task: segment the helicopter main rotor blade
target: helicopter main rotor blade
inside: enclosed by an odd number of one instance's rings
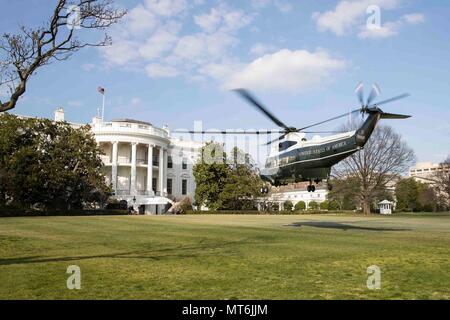
[[[333,134],[344,133],[347,131],[302,131],[302,133],[311,134]]]
[[[279,133],[279,134],[283,134],[286,132],[283,130],[271,130],[251,131],[229,131],[219,130],[213,131],[215,130],[205,131],[201,131],[181,130],[175,130],[174,133],[179,133],[200,134],[227,134],[234,135],[238,134],[247,135],[253,135],[251,134],[258,135],[267,135]]]
[[[357,86],[355,90],[355,92],[357,95],[359,101],[362,107],[363,105],[364,107],[364,86],[363,82],[360,82]]]
[[[370,107],[377,106],[388,103],[402,99],[410,96],[410,94],[409,93],[405,93],[403,94],[389,99],[379,102],[375,103]]]
[[[247,90],[243,89],[236,89],[232,91],[238,92],[237,93],[251,104],[253,105],[264,114],[278,126],[283,128],[287,130],[287,131],[291,131],[291,128],[290,128],[275,116],[264,106],[251,95]]]
[[[286,137],[288,133],[285,133],[283,134],[279,137],[278,138],[268,142],[262,145],[269,145],[282,140]]]
[[[367,101],[366,105],[370,105],[373,101],[381,92],[380,88],[377,84],[373,84],[372,89],[367,100]]]
[[[317,126],[321,124],[322,124],[336,120],[350,115],[351,114],[360,112],[360,111],[364,109],[360,108],[352,111],[326,120],[310,125],[309,126],[298,129],[298,132],[301,132],[306,129]]]

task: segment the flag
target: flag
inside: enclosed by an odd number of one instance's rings
[[[99,86],[97,89],[98,92],[103,95],[105,94],[105,89],[104,88]]]

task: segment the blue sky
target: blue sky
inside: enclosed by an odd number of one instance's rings
[[[158,126],[168,124],[170,128],[192,128],[196,120],[203,120],[203,128],[274,128],[270,122],[228,90],[235,87],[248,87],[284,121],[293,126],[300,127],[344,112],[359,105],[353,92],[357,82],[364,81],[367,93],[372,82],[380,84],[383,99],[405,92],[413,94],[410,98],[384,106],[385,111],[413,115],[412,119],[390,122],[415,151],[419,161],[441,161],[450,153],[450,110],[449,101],[450,61],[447,56],[450,51],[450,4],[439,0],[290,1],[286,0],[213,1],[155,0],[120,1],[116,4],[128,9],[129,13],[121,24],[107,32],[113,37],[114,46],[104,49],[90,48],[76,54],[68,62],[56,63],[39,70],[30,83],[26,94],[13,113],[49,117],[58,106],[64,107],[67,121],[88,123],[102,102],[95,88],[105,86],[107,93],[106,119],[125,117],[148,121]],[[19,23],[35,26],[47,20],[54,0],[0,0],[1,15],[0,32],[17,32]],[[381,26],[377,29],[367,29],[366,20],[371,16],[365,11],[371,4],[380,7]],[[91,34],[81,31],[80,38],[101,37],[101,33]],[[340,124],[336,122],[316,129],[333,129]]]

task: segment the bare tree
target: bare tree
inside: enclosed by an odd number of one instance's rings
[[[114,0],[58,0],[51,17],[47,23],[40,27],[32,28],[20,25],[20,31],[16,34],[4,33],[0,39],[0,90],[7,88],[9,92],[9,101],[0,102],[0,112],[4,112],[15,108],[19,98],[26,92],[27,83],[29,79],[39,68],[52,62],[66,60],[74,53],[85,47],[95,47],[106,46],[112,43],[111,37],[105,34],[102,39],[96,42],[89,42],[81,41],[76,35],[77,31],[84,29],[104,30],[117,22],[126,14],[125,10],[114,8]]]
[[[438,169],[432,178],[433,183],[437,190],[437,195],[441,206],[445,208],[450,208],[450,155],[445,161],[441,163]]]
[[[413,151],[391,127],[387,126],[379,126],[374,132],[364,148],[364,149],[343,160],[339,165],[334,168],[333,175],[338,179],[345,179],[352,178],[355,183],[355,197],[360,203],[365,214],[369,214],[371,204],[377,196],[385,193],[386,187],[389,183],[393,182],[413,164],[415,160],[415,156]]]

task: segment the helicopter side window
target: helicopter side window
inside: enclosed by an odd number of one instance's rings
[[[292,146],[297,144],[297,142],[295,141],[287,141],[279,143],[279,151],[283,151],[286,150]]]

